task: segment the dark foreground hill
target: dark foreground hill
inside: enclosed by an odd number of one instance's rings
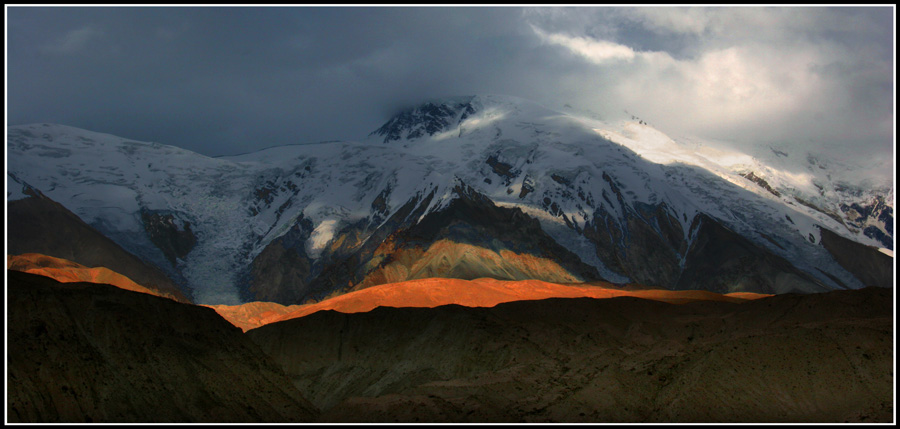
[[[313,420],[317,412],[288,381],[280,369],[237,329],[210,309],[94,283],[59,283],[46,277],[8,270],[7,366],[7,416],[9,422],[292,422]]]
[[[891,422],[893,405],[892,289],[869,288],[809,295],[781,295],[740,304],[708,301],[677,305],[628,297],[605,299],[576,298],[506,303],[492,308],[469,308],[453,305],[431,308],[377,308],[367,313],[345,314],[328,310],[251,330],[246,333],[283,367],[298,388],[322,411],[322,422]]]
[[[379,308],[363,313],[346,314],[328,310],[242,332],[210,309],[98,284],[57,282],[37,275],[8,271],[7,413],[9,422],[396,422],[891,422],[893,410],[893,290],[878,288],[805,295],[780,295],[742,303],[709,301],[675,304],[629,297],[603,299],[561,298],[506,303],[491,307]]]

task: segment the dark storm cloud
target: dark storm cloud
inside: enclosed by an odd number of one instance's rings
[[[211,155],[234,153],[266,146],[333,139],[358,139],[375,129],[395,111],[429,97],[482,92],[515,92],[515,66],[534,66],[520,52],[538,44],[519,20],[521,13],[518,9],[416,8],[13,8],[9,8],[9,123],[58,122],[139,139],[164,142]]]
[[[628,8],[357,7],[195,8],[53,8],[9,7],[8,11],[8,123],[56,122],[136,139],[176,145],[208,155],[233,154],[281,144],[362,138],[401,109],[435,97],[489,93],[514,95],[556,107],[567,103],[610,115],[625,109],[641,114],[666,132],[696,134],[742,143],[801,142],[814,150],[852,147],[851,152],[890,154],[893,138],[893,45],[891,8]]]

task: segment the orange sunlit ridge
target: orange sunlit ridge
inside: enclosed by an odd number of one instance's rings
[[[287,306],[269,302],[251,302],[239,305],[208,305],[231,323],[245,331],[271,323],[306,316],[322,310],[330,310],[346,313],[368,312],[378,307],[407,307],[430,308],[453,304],[469,307],[491,307],[507,302],[556,298],[591,298],[600,299],[620,297],[633,297],[677,304],[698,301],[742,302],[772,295],[741,292],[722,294],[699,290],[676,291],[659,289],[623,290],[603,281],[596,284],[561,284],[535,280],[498,280],[490,278],[467,280],[448,278],[427,278],[376,285],[310,304]],[[102,267],[91,268],[64,259],[38,254],[8,255],[6,268],[46,276],[61,282],[85,282],[109,284],[127,290],[164,296],[134,282],[127,277]]]
[[[585,285],[566,285],[534,280],[499,280],[488,278],[469,280],[441,278],[427,278],[379,285],[337,296],[317,303],[287,307],[271,303],[249,303],[238,306],[213,306],[221,315],[246,331],[265,324],[306,316],[322,310],[332,310],[345,313],[367,312],[379,307],[410,307],[429,308],[452,304],[468,307],[490,307],[507,302],[556,298],[591,298],[600,299],[620,297],[633,297],[679,304],[697,301],[743,302],[747,300],[766,297],[772,295],[739,292],[726,294],[695,290],[677,291],[655,289],[643,290],[623,290],[610,287]],[[258,315],[251,315],[253,306],[264,308],[264,312]]]
[[[113,285],[122,289],[173,299],[171,295],[152,290],[137,283],[123,275],[103,267],[89,267],[64,259],[36,253],[26,253],[19,255],[7,255],[7,269],[45,276],[62,283],[83,282]]]

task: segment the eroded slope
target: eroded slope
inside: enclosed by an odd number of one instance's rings
[[[312,420],[318,413],[290,383],[281,370],[238,330],[219,317],[213,310],[105,285],[78,283],[63,284],[42,276],[7,270],[8,287],[7,356],[7,413],[9,422],[294,422]]]
[[[324,411],[319,421],[408,422],[801,422],[891,421],[893,396],[892,291],[879,288],[808,295],[782,295],[739,304],[707,301],[678,305],[629,297],[599,300],[586,298],[512,302],[489,308],[467,308],[453,305],[434,308],[378,308],[366,313],[347,314],[325,311],[247,331],[249,336],[274,358],[310,400]]]

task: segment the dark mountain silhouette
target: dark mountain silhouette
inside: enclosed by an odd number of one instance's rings
[[[453,305],[430,308],[379,308],[363,313],[346,314],[328,310],[247,331],[247,335],[284,368],[296,387],[323,411],[321,422],[891,422],[893,410],[893,292],[882,287],[804,295],[786,294],[740,303],[701,301],[679,305],[628,297],[605,299],[576,298],[510,302],[491,308],[470,308]]]
[[[25,191],[30,197],[7,202],[7,253],[15,255],[29,253],[37,253],[69,260],[88,267],[104,267],[124,275],[141,285],[182,302],[190,302],[189,297],[159,269],[130,253],[79,218],[78,216],[33,188],[27,186]]]
[[[312,420],[318,413],[290,383],[281,370],[236,328],[225,321],[211,309],[100,284],[86,283],[60,283],[43,276],[7,270],[7,316],[7,415],[10,423],[55,422],[79,423],[100,422],[300,422]]]

